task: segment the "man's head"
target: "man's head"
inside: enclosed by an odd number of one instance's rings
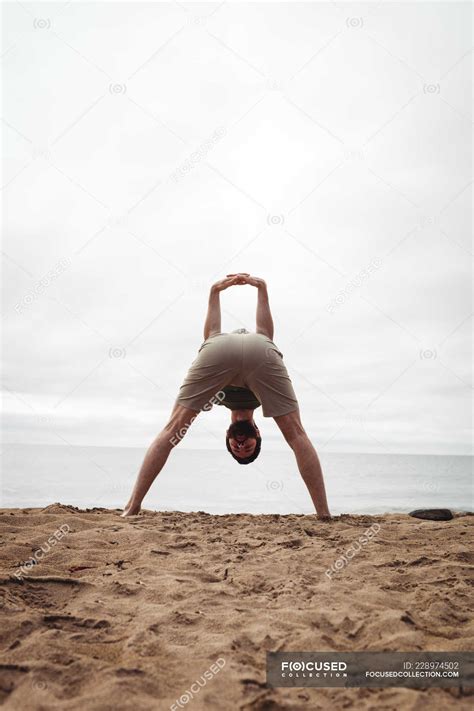
[[[239,420],[232,423],[226,433],[226,445],[228,450],[234,459],[240,464],[248,464],[254,461],[258,457],[261,447],[261,437],[258,429],[252,420]]]

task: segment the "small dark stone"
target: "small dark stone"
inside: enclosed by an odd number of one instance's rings
[[[401,616],[400,620],[408,624],[412,625],[416,625],[415,621],[414,621],[409,612],[405,612],[405,614]]]
[[[445,521],[453,519],[453,513],[448,509],[419,509],[409,513],[410,516],[422,519],[428,520],[441,521]]]

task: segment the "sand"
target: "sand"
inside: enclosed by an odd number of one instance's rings
[[[333,709],[469,709],[473,703],[468,689],[272,689],[265,687],[265,651],[430,650],[449,651],[474,649],[467,576],[473,564],[472,516],[457,517],[449,522],[420,521],[404,515],[342,516],[327,524],[310,515],[211,515],[203,513],[144,512],[137,518],[122,520],[118,512],[103,509],[83,510],[57,504],[41,509],[0,510],[1,560],[0,704],[6,709],[167,710],[207,671],[210,678],[194,697],[176,708],[257,711]],[[378,532],[345,565],[343,555],[369,526]],[[45,551],[35,565],[19,570],[41,545]]]

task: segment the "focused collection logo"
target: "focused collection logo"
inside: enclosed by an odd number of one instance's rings
[[[329,677],[347,677],[347,664],[343,661],[328,661],[322,660],[316,661],[312,660],[308,661],[303,661],[298,660],[294,661],[281,661],[281,674],[282,678],[289,677],[289,678],[296,677]]]
[[[381,688],[393,686],[415,688],[461,686],[474,686],[474,654],[470,652],[397,652],[390,651],[376,652],[369,651],[347,652],[306,652],[267,652],[267,683],[270,688],[287,687],[331,687],[348,688],[352,687]]]

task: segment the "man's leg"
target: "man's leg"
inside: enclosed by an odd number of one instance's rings
[[[151,444],[147,452],[139,473],[131,496],[121,516],[135,515],[139,513],[142,501],[156,477],[164,466],[171,451],[181,440],[192,422],[197,417],[198,412],[180,405],[176,404],[168,422],[164,428]]]
[[[323,519],[330,518],[330,513],[328,507],[323,476],[318,456],[301,423],[299,411],[297,410],[287,414],[273,418],[282,432],[285,439],[295,454],[298,468],[312,499],[319,517]]]

